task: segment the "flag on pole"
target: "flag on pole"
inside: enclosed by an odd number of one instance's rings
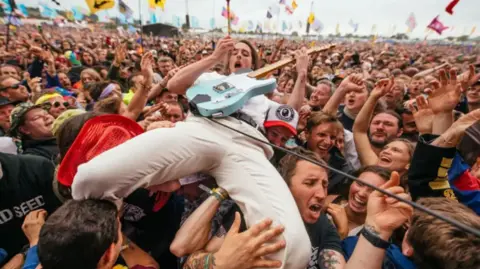
[[[278,16],[280,13],[280,9],[279,5],[275,4],[273,4],[269,6],[268,11],[273,16]]]
[[[271,12],[267,10],[266,18],[267,17],[269,19],[271,19],[273,17],[271,13],[269,13]]]
[[[319,32],[323,31],[324,27],[323,23],[322,23],[317,19],[316,18],[312,25],[312,29],[317,32]]]
[[[20,4],[19,6],[18,4],[18,8],[21,13],[22,14],[24,15],[22,16],[28,17],[28,12],[27,8],[24,4]]]
[[[283,32],[287,31],[288,27],[286,22],[284,20],[282,23],[282,30]]]
[[[199,23],[199,19],[195,16],[191,16],[191,24],[192,28],[198,28],[200,27]]]
[[[57,17],[57,13],[55,9],[50,8],[46,3],[39,3],[39,7],[40,13],[42,17],[49,18],[53,19]]]
[[[254,29],[254,24],[250,19],[248,22],[248,30],[250,31]]]
[[[472,31],[471,29],[470,35],[473,35],[476,31],[476,26],[473,26]]]
[[[354,20],[350,19],[349,24],[353,29],[354,33],[356,33],[358,29],[359,24],[352,21]]]
[[[210,28],[213,29],[215,28],[215,18],[211,18],[210,21]]]
[[[375,24],[372,25],[371,33],[374,34],[377,30],[377,25]]]
[[[313,24],[313,23],[315,20],[315,16],[313,12],[311,12],[308,18],[308,22],[309,24]]]
[[[174,26],[179,27],[181,26],[180,17],[175,15],[173,15],[172,20],[173,23],[172,23]]]
[[[428,28],[436,32],[440,35],[441,35],[443,31],[449,28],[450,27],[446,26],[441,22],[440,22],[438,18],[440,16],[436,16],[432,21],[427,27]]]
[[[164,8],[166,0],[149,0],[149,2],[150,6],[154,6],[155,8],[155,6],[160,7],[164,12]],[[140,1],[142,0],[138,0],[136,1]]]
[[[458,4],[460,0],[454,0],[450,2],[448,6],[447,4],[446,11],[446,12],[452,15],[453,15],[453,8]]]
[[[336,28],[336,34],[339,35],[340,35],[340,27],[339,23],[337,23]]]
[[[256,33],[261,33],[262,31],[262,27],[260,22],[258,22],[255,30]]]
[[[279,3],[280,4],[284,4],[285,5],[286,4],[285,0],[280,0]]]
[[[125,15],[125,18],[128,18],[133,16],[133,11],[123,0],[119,0],[118,6],[119,10],[120,13]]]
[[[285,5],[285,10],[287,14],[292,15],[294,11],[295,10],[291,7],[287,5]]]
[[[233,25],[237,25],[239,22],[239,17],[238,16],[234,16],[234,17],[231,22]]]
[[[101,10],[107,10],[113,8],[115,4],[115,1],[113,0],[86,0],[86,2],[92,14],[93,14]]]
[[[298,6],[298,5],[295,0],[292,1],[292,5],[291,5],[293,10],[295,10]]]
[[[416,27],[417,25],[416,19],[414,14],[412,11],[409,16],[406,22],[406,24],[408,28],[408,32],[409,32],[413,31]]]

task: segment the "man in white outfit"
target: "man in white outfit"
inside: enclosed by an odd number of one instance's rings
[[[72,195],[74,199],[98,198],[119,201],[138,188],[147,188],[153,191],[160,184],[200,172],[205,172],[215,177],[218,185],[226,190],[239,206],[244,214],[247,225],[250,226],[265,218],[271,218],[275,224],[280,224],[286,227],[282,237],[286,242],[286,248],[270,258],[282,261],[282,268],[295,269],[303,269],[307,266],[311,252],[311,244],[295,202],[285,182],[269,161],[273,154],[271,147],[228,129],[208,119],[190,114],[185,122],[178,122],[174,128],[163,128],[147,132],[101,154],[87,163],[79,167],[72,186]],[[255,49],[250,43],[243,41],[236,43],[228,37],[219,41],[217,48],[212,55],[182,69],[167,83],[169,91],[179,94],[185,94],[186,90],[194,84],[210,79],[216,79],[222,76],[215,73],[205,73],[230,53],[229,68],[231,72],[245,68],[255,69],[258,59]],[[219,119],[217,121],[262,140],[267,141],[261,131],[268,110],[272,102],[262,95],[251,98],[236,115]]]

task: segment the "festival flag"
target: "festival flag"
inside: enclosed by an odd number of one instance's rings
[[[453,8],[458,4],[460,0],[454,0],[450,2],[448,6],[447,4],[446,11],[446,12],[452,15],[453,15]]]
[[[234,17],[231,22],[233,25],[237,25],[239,22],[239,17],[238,16],[234,16]]]
[[[470,35],[473,35],[476,31],[476,26],[472,26],[474,27],[471,29]]]
[[[292,31],[293,27],[293,26],[292,22],[289,22],[288,30],[291,31]]]
[[[308,18],[308,22],[309,24],[313,24],[313,23],[315,20],[315,16],[313,12],[311,12]]]
[[[280,6],[276,4],[273,4],[268,7],[268,13],[269,11],[272,16],[278,16],[280,13]]]
[[[438,19],[439,15],[432,20],[432,21],[427,27],[432,30],[436,32],[440,35],[441,35],[443,31],[449,28],[450,27],[446,26],[441,22]]]
[[[295,10],[291,7],[287,5],[285,5],[285,10],[287,14],[292,15],[294,11]]]
[[[286,22],[284,20],[282,23],[282,30],[283,32],[287,31],[288,27]]]
[[[152,24],[156,24],[157,22],[157,20],[156,15],[154,11],[150,11],[150,23]]]
[[[215,18],[211,18],[210,21],[210,28],[213,29],[214,29],[216,24],[215,23]]]
[[[406,22],[406,24],[408,28],[408,32],[409,32],[413,31],[416,27],[417,25],[416,19],[414,14],[412,11],[409,16]]]
[[[136,33],[136,28],[131,25],[129,25],[128,27],[128,31],[131,35],[132,34]]]
[[[18,7],[19,10],[23,16],[28,17],[28,12],[27,7],[23,4],[19,4]]]
[[[42,17],[54,19],[56,16],[57,18],[57,13],[55,9],[50,8],[46,3],[39,3],[39,7],[40,13]]]
[[[164,11],[164,8],[166,0],[149,0],[149,4],[151,8],[151,6],[158,7],[159,7],[163,10],[161,11]],[[142,0],[137,0],[140,1]]]
[[[85,0],[92,14],[93,14],[101,10],[107,10],[113,8],[115,4],[115,1],[113,0]]]
[[[199,23],[199,19],[195,16],[191,16],[191,24],[192,28],[198,28],[200,27]]]
[[[133,16],[133,11],[123,0],[119,0],[118,7],[121,14],[125,15],[125,18],[128,18]]]
[[[295,0],[293,0],[291,5],[293,10],[295,10],[298,6],[298,5]]]
[[[273,17],[271,13],[269,13],[271,12],[267,10],[267,15],[265,16],[269,19],[271,19]]]
[[[84,15],[78,7],[73,7],[72,10],[73,16],[75,20],[79,21],[83,20]]]
[[[302,29],[303,28],[303,24],[301,20],[300,21],[299,19],[298,24],[299,29]]]
[[[377,25],[375,24],[372,25],[371,33],[374,34],[377,30]]]
[[[281,4],[285,5],[286,3],[286,1],[284,0],[280,0],[279,3],[280,4]]]
[[[4,12],[8,14],[13,12],[17,7],[15,1],[11,0],[2,0],[3,4],[2,4]]]
[[[254,29],[254,24],[250,19],[248,22],[248,30],[251,31]]]
[[[65,11],[65,13],[67,20],[72,21],[76,20],[75,19],[73,15],[73,12],[69,10]]]
[[[339,35],[340,35],[340,27],[339,23],[337,23],[336,28],[336,34]]]
[[[312,29],[317,32],[322,32],[324,28],[324,27],[323,23],[319,22],[321,21],[317,19],[316,18],[312,25]]]
[[[354,23],[352,19],[350,19],[349,24],[353,29],[354,33],[356,33],[358,29],[359,24],[358,23]]]
[[[172,20],[172,24],[177,27],[180,27],[181,26],[180,17],[175,15],[173,15]]]
[[[258,22],[255,30],[256,33],[262,33],[262,27],[260,22]]]

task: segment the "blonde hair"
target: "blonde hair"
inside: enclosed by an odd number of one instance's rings
[[[96,82],[98,82],[102,81],[102,77],[101,76],[98,72],[91,68],[86,68],[88,69],[84,69],[80,74],[80,77],[81,79],[84,74],[88,74],[93,77]]]

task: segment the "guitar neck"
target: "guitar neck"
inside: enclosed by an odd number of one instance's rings
[[[264,67],[255,71],[251,72],[247,75],[248,77],[257,79],[265,77],[265,76],[271,72],[281,68],[295,61],[295,57],[289,57],[291,58],[284,59],[267,66]],[[328,46],[317,48],[312,48],[307,51],[307,54],[310,55],[314,53],[316,53],[328,50],[331,48],[335,47],[335,45],[328,45]]]

